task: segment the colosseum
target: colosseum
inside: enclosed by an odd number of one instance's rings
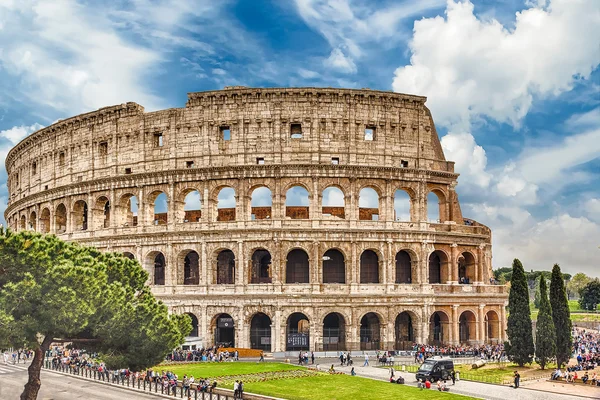
[[[455,189],[458,176],[451,161],[446,161],[425,97],[382,91],[321,88],[267,88],[227,87],[223,90],[189,93],[186,107],[149,112],[136,103],[123,104],[61,120],[28,136],[8,153],[6,160],[10,201],[4,216],[12,230],[36,230],[135,258],[148,273],[153,293],[175,313],[190,313],[194,327],[188,343],[208,345],[219,343],[268,351],[405,349],[414,343],[472,344],[493,343],[505,340],[507,287],[492,284],[491,229],[463,216]]]

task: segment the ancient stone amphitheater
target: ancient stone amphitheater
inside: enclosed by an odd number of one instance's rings
[[[455,189],[458,176],[451,161],[445,159],[425,97],[380,91],[321,88],[268,88],[227,87],[219,91],[190,93],[185,107],[146,113],[139,104],[128,103],[65,119],[32,134],[11,150],[6,159],[10,200],[5,216],[12,229],[44,232],[136,258],[148,272],[153,291],[175,313],[190,313],[194,324],[193,336],[197,344],[221,343],[270,351],[408,348],[413,342],[450,344],[496,342],[504,340],[506,287],[492,284],[491,231],[484,225],[463,217]]]

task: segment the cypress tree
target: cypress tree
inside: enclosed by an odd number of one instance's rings
[[[537,318],[536,331],[536,338],[535,349],[536,361],[540,364],[542,371],[550,359],[556,355],[556,334],[554,324],[552,318],[552,312],[548,297],[546,279],[542,277],[539,287],[539,313]]]
[[[559,368],[564,364],[568,363],[571,355],[572,343],[572,325],[564,281],[559,265],[555,264],[552,270],[550,289],[550,303],[552,311],[552,317],[556,332],[556,357]]]
[[[511,286],[509,294],[509,313],[507,325],[507,330],[508,340],[506,348],[509,358],[520,366],[531,362],[534,354],[534,348],[531,315],[529,304],[529,294],[528,285],[523,266],[518,259],[514,259]]]

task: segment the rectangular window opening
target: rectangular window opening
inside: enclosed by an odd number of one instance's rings
[[[131,174],[132,172],[132,168],[125,168],[125,174]]]
[[[407,168],[408,166],[408,161],[404,160],[401,160],[401,167],[403,168]]]
[[[221,136],[222,140],[226,141],[230,141],[231,139],[231,134],[230,127],[228,126],[221,126],[220,128]]]
[[[59,165],[62,166],[65,164],[65,154],[66,153],[62,152],[59,155]]]
[[[32,175],[36,175],[37,171],[37,164],[38,163],[34,162],[32,164]]]
[[[108,152],[108,143],[106,142],[100,142],[99,145],[99,154],[102,156],[107,156]]]
[[[339,158],[337,157],[333,157],[331,160],[332,165],[339,165]]]
[[[302,132],[302,128],[301,124],[297,123],[292,123],[294,124],[291,124],[290,132],[292,140],[293,139],[301,139],[303,136]]]
[[[364,135],[364,140],[367,141],[373,141],[375,138],[375,133],[376,129],[375,126],[368,126],[365,128]]]
[[[194,166],[194,161],[186,161],[186,168],[193,168]]]
[[[164,142],[163,141],[163,133],[161,132],[159,133],[155,133],[154,136],[154,146],[157,147],[163,147]]]
[[[44,188],[44,190],[48,190],[49,189],[48,185],[45,185]]]
[[[261,157],[256,159],[257,160],[257,164],[260,165],[264,165],[265,163],[264,158]]]

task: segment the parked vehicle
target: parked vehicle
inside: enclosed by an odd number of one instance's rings
[[[423,381],[428,378],[430,382],[435,382],[439,380],[451,380],[451,375],[454,368],[454,364],[452,360],[448,358],[440,358],[434,357],[426,360],[420,367],[416,374],[416,379]]]

